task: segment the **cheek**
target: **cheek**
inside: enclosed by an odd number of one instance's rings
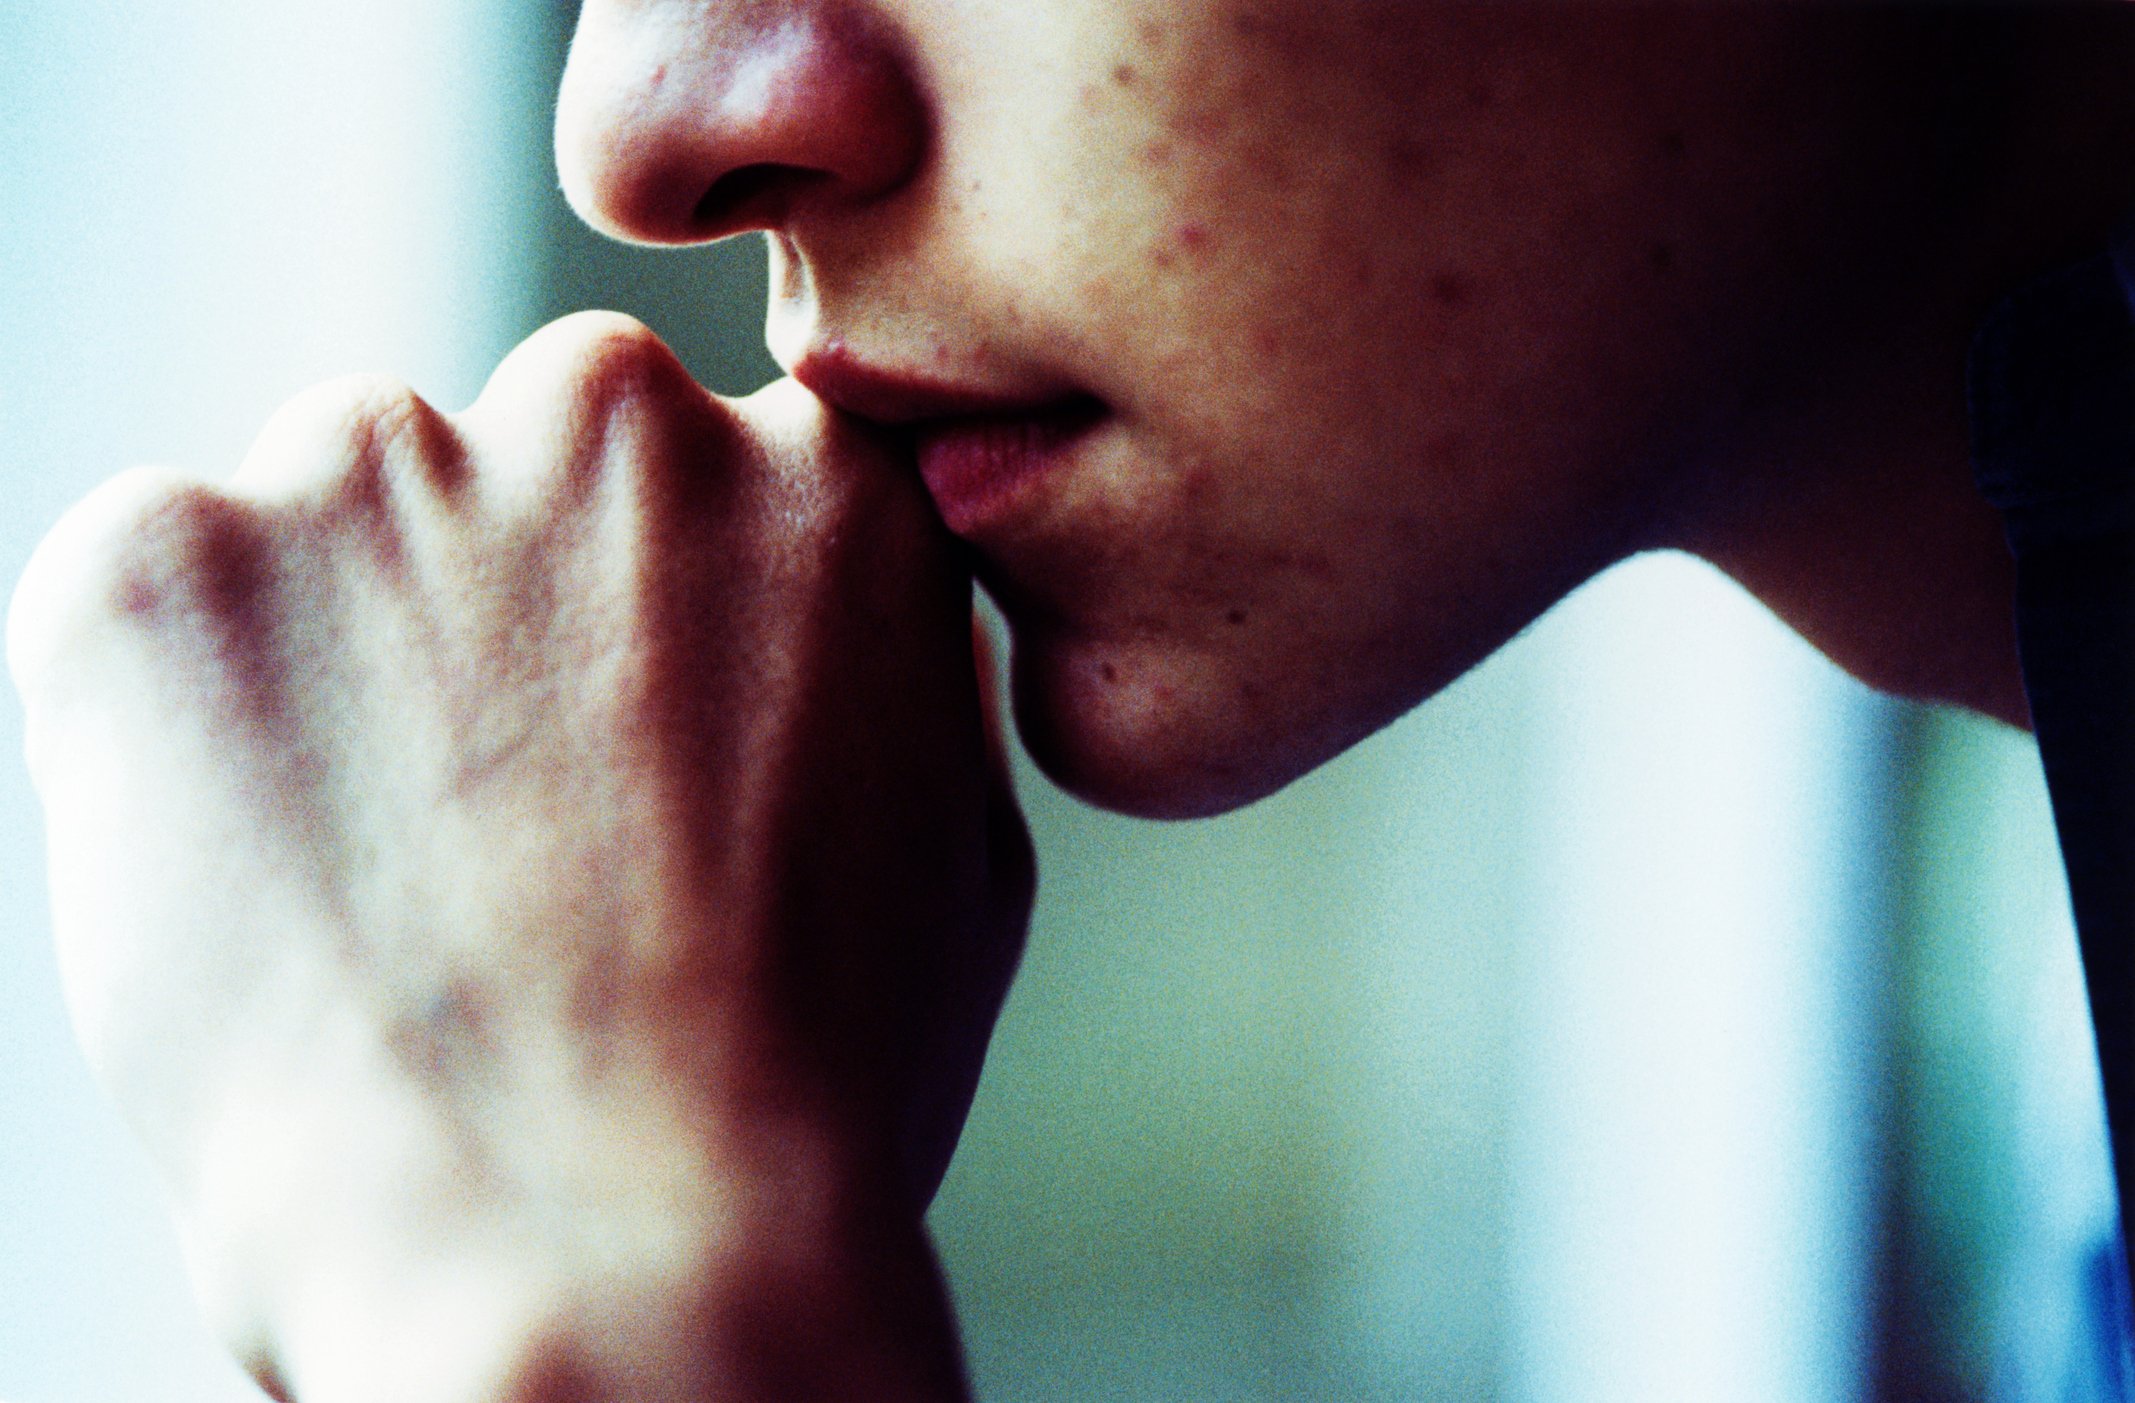
[[[1430,7],[1392,7],[1414,16],[1408,52],[1364,65],[1401,71],[1402,99],[1368,89],[1347,55],[1376,51],[1368,20],[1391,7],[1341,4],[1265,6],[1293,23],[1199,48],[1217,4],[1178,7],[1193,19],[1095,69],[1079,95],[1075,207],[1045,245],[1067,300],[1047,304],[1064,360],[1119,412],[1129,447],[1081,479],[1040,531],[1001,554],[1026,592],[1002,586],[1017,636],[1018,712],[1035,755],[1065,785],[1103,804],[1149,815],[1211,812],[1264,794],[1366,734],[1467,668],[1590,573],[1647,540],[1673,446],[1731,362],[1706,344],[1711,270],[1688,252],[1758,226],[1725,199],[1684,197],[1685,178],[1739,143],[1702,135],[1686,156],[1679,121],[1650,108],[1648,84],[1601,85],[1578,42],[1495,32],[1497,9],[1462,7],[1482,36],[1425,32]]]

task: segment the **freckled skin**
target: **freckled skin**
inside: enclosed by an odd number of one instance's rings
[[[1920,132],[1880,109],[1898,64],[1884,20],[1787,6],[1676,10],[1419,4],[957,5],[954,13],[914,0],[881,8],[898,22],[937,121],[933,164],[913,185],[870,207],[795,211],[779,247],[808,268],[808,295],[773,306],[772,344],[785,355],[826,327],[892,362],[941,337],[967,372],[1066,380],[1103,398],[1117,417],[1071,472],[972,538],[1015,630],[1018,714],[1039,758],[1060,780],[1105,803],[1142,812],[1197,813],[1253,798],[1355,741],[1465,669],[1580,580],[1627,552],[1680,540],[1672,506],[1714,468],[1699,452],[1728,432],[1747,385],[1791,374],[1807,342],[1848,338],[1877,305],[1897,247],[1928,218],[1906,169]],[[1322,543],[1329,568],[1308,574],[1283,547],[1302,538]],[[951,204],[935,195],[985,172],[985,192]],[[1234,602],[1256,620],[1246,631],[1224,622]]]
[[[1975,505],[1935,510],[1955,565],[1945,588],[1886,608],[1949,607],[1980,640],[1955,678],[1817,627],[1846,586],[1816,580],[1833,554],[1811,539],[1776,545],[1723,499],[1809,498],[1841,473],[1886,471],[1823,383],[1852,382],[1865,403],[1924,401],[1875,365],[1935,375],[1934,408],[1887,433],[1919,443],[1930,494],[1963,489],[1961,451],[1943,427],[1957,406],[1963,335],[1990,279],[1981,249],[2012,240],[1939,184],[1936,170],[1980,162],[1949,113],[2000,100],[1964,89],[1951,17],[1868,7],[1361,3],[963,4],[886,3],[938,119],[938,180],[967,169],[999,172],[982,203],[945,209],[922,181],[872,209],[799,212],[784,248],[813,269],[813,297],[773,307],[774,346],[800,346],[814,328],[863,329],[885,360],[920,336],[948,335],[966,372],[1067,380],[1105,399],[1117,423],[1065,479],[975,535],[982,578],[1006,604],[1016,634],[1019,717],[1054,776],[1101,802],[1142,812],[1197,813],[1254,798],[1356,740],[1457,675],[1578,582],[1625,553],[1675,544],[1721,559],[1874,681],[2013,714],[1994,525]],[[1308,576],[1271,547],[1304,537],[1324,544],[1332,567]],[[1230,630],[1208,599],[1244,600],[1256,627]],[[1101,688],[1097,662],[1131,665]]]
[[[846,1398],[941,1403],[965,1396],[948,1309],[918,1218],[960,1126],[1029,911],[1029,856],[973,681],[967,558],[1013,625],[1018,718],[1041,763],[1095,800],[1148,814],[1209,813],[1276,788],[1443,685],[1598,567],[1648,545],[1693,547],[1733,571],[1812,638],[1882,684],[2013,714],[2006,552],[1964,478],[1959,371],[1976,316],[2013,279],[2088,250],[2135,192],[2135,8],[1429,3],[1424,0],[586,0],[558,113],[559,170],[575,205],[612,233],[673,244],[768,229],[776,256],[770,342],[789,363],[832,340],[857,360],[1020,405],[1091,396],[1107,409],[1061,466],[954,542],[886,443],[785,383],[744,407],[711,401],[644,330],[595,315],[538,334],[457,417],[365,381],[286,407],[227,491],[152,474],[120,480],[60,524],[15,597],[7,640],[50,822],[62,962],[84,1047],[174,1181],[204,1305],[271,1390],[312,1403]]]

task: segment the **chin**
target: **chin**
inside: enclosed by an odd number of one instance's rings
[[[1237,685],[1202,659],[1178,659],[1153,648],[1078,649],[1019,641],[1014,658],[1014,708],[1019,733],[1033,760],[1053,782],[1089,803],[1117,813],[1154,819],[1210,817],[1245,806],[1280,789],[1346,746],[1306,740],[1322,731],[1287,708],[1269,705],[1249,686]]]

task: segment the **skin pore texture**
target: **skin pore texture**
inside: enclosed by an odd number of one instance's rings
[[[770,342],[790,368],[827,346],[863,364],[1015,399],[1094,395],[1107,414],[1063,465],[964,532],[1014,629],[1017,710],[1026,740],[1056,778],[1101,803],[1153,815],[1217,811],[1265,793],[1369,733],[1461,673],[1599,567],[1640,549],[1688,547],[1727,568],[1835,658],[1873,683],[2021,720],[1999,529],[1966,478],[1961,397],[1965,338],[2000,289],[2098,241],[2127,198],[2128,22],[2112,11],[1963,14],[1899,7],[1239,3],[591,4],[585,7],[558,118],[564,186],[584,215],[620,236],[673,243],[768,227],[778,256]]]
[[[2135,196],[2135,6],[1454,3],[1396,0],[586,0],[556,117],[563,189],[604,230],[655,244],[767,232],[775,255],[769,343],[793,377],[742,403],[706,395],[644,327],[592,313],[540,331],[455,415],[385,381],[329,385],[285,407],[228,483],[134,473],[77,506],[38,550],[9,610],[8,649],[48,823],[61,976],[88,1060],[165,1172],[206,1314],[271,1390],[310,1403],[679,1403],[964,1397],[953,1317],[920,1217],[959,1132],[1029,918],[1032,860],[976,678],[968,576],[993,593],[1013,630],[1014,713],[1036,758],[1075,792],[1142,815],[1215,813],[1273,791],[1449,683],[1598,569],[1642,549],[1699,552],[1868,682],[2021,722],[2006,553],[1964,461],[1963,356],[1977,319],[2014,283],[2090,251]]]

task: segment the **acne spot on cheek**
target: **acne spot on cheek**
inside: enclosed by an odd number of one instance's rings
[[[1672,245],[1665,242],[1657,242],[1650,247],[1648,254],[1648,262],[1654,274],[1663,275],[1670,273],[1675,266],[1676,256]]]
[[[1226,613],[1226,622],[1232,626],[1242,626],[1248,622],[1248,615],[1245,610],[1233,608]]]
[[[1147,165],[1161,167],[1171,164],[1175,156],[1175,148],[1172,142],[1164,140],[1147,143],[1140,153],[1141,160]]]
[[[1118,682],[1118,670],[1116,666],[1108,661],[1099,665],[1099,675],[1104,682],[1109,684]]]
[[[1155,267],[1167,269],[1175,266],[1181,257],[1194,257],[1206,253],[1213,242],[1206,228],[1198,223],[1188,223],[1176,227],[1150,251],[1149,260]]]
[[[1111,76],[1114,84],[1123,87],[1132,87],[1138,80],[1138,72],[1132,64],[1121,63],[1113,68]]]
[[[1142,42],[1147,45],[1158,45],[1166,38],[1166,29],[1162,24],[1152,21],[1144,21],[1139,26],[1138,33]]]
[[[1255,352],[1264,358],[1272,357],[1282,349],[1282,339],[1277,332],[1270,328],[1261,327],[1255,329],[1252,335],[1252,344]]]

